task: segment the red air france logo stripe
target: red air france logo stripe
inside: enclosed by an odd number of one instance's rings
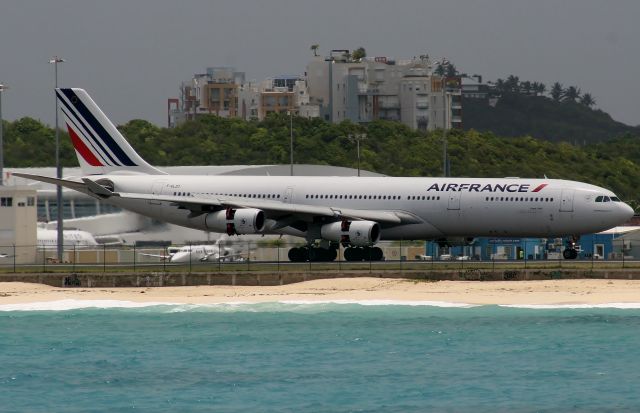
[[[72,128],[67,124],[68,131],[71,139],[74,146],[77,151],[89,165],[94,166],[104,166],[96,157],[91,151],[83,142]]]
[[[533,190],[531,191],[534,192],[538,192],[548,185],[549,184],[541,184]]]

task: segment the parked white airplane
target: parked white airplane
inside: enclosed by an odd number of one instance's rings
[[[90,195],[125,209],[160,220],[187,227],[229,234],[288,234],[306,238],[308,247],[290,249],[289,258],[294,261],[335,259],[338,242],[347,247],[344,254],[346,260],[382,259],[382,249],[373,246],[380,240],[468,240],[478,236],[505,237],[563,237],[598,232],[625,222],[633,215],[633,210],[610,191],[590,184],[564,180],[540,179],[361,177],[180,176],[168,175],[145,162],[134,150],[83,89],[56,89],[57,95],[84,177],[66,180],[19,173],[14,175],[64,186]],[[570,242],[565,252],[565,258],[576,258],[575,242]]]
[[[162,260],[167,260],[171,263],[205,262],[232,261],[240,258],[241,254],[234,252],[233,249],[226,247],[221,244],[220,239],[214,244],[190,245],[183,246],[179,248],[168,247],[168,254],[164,255],[160,254],[140,253],[140,255],[159,258]]]
[[[74,230],[63,230],[63,243],[65,247],[89,247],[98,245],[92,234],[86,231]],[[41,228],[37,228],[37,247],[43,249],[57,249],[57,230],[53,230]]]

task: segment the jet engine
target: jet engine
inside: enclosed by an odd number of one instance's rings
[[[380,228],[378,222],[368,221],[346,221],[335,222],[321,226],[321,236],[324,239],[354,246],[368,246],[374,244],[380,240]]]
[[[251,208],[239,209],[227,208],[227,209],[207,214],[205,221],[205,225],[207,229],[216,232],[223,232],[229,235],[255,234],[261,232],[264,228],[265,222],[264,211],[257,209],[249,209]]]

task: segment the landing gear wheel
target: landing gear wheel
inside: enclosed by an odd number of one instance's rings
[[[375,247],[371,248],[371,260],[374,261],[380,261],[384,258],[382,249],[378,247]]]
[[[299,247],[294,248],[291,248],[288,253],[288,257],[291,262],[304,262],[308,260],[309,258],[309,249],[304,247]]]
[[[344,257],[346,261],[361,261],[363,260],[363,256],[362,249],[358,248],[351,247],[344,250]]]
[[[576,259],[578,255],[578,254],[577,250],[573,249],[566,249],[563,251],[563,255],[564,259]]]

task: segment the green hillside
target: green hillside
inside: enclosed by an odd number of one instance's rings
[[[539,140],[529,137],[499,137],[490,132],[464,131],[449,131],[448,138],[452,176],[495,177],[513,176],[528,177],[543,177],[580,180],[613,189],[621,198],[630,201],[640,199],[640,140],[637,135],[628,134],[612,141],[584,146],[574,146],[568,143]],[[262,122],[251,122],[207,116],[173,129],[160,128],[145,121],[132,120],[120,128],[137,151],[150,163],[158,166],[175,165],[284,164],[289,164],[289,118],[285,116],[273,116]],[[396,122],[378,121],[364,127],[347,122],[335,125],[319,120],[296,118],[294,122],[295,163],[325,164],[356,167],[356,145],[346,136],[359,132],[367,133],[367,139],[361,142],[361,168],[395,176],[442,176],[442,132],[438,131],[426,134],[412,130]],[[5,164],[9,167],[50,166],[54,163],[54,131],[29,117],[13,122],[5,122]],[[77,162],[66,134],[61,134],[62,150],[61,158],[65,166],[76,166]]]
[[[498,101],[495,107],[490,106],[487,100],[471,99],[465,99],[463,103],[463,124],[465,129],[473,129],[481,131],[490,131],[500,136],[528,136],[555,141],[564,141],[582,145],[586,143],[601,142],[629,133],[640,134],[640,129],[629,126],[614,120],[606,113],[600,110],[595,110],[573,101],[557,102],[543,96],[530,96],[519,94],[504,94]]]

